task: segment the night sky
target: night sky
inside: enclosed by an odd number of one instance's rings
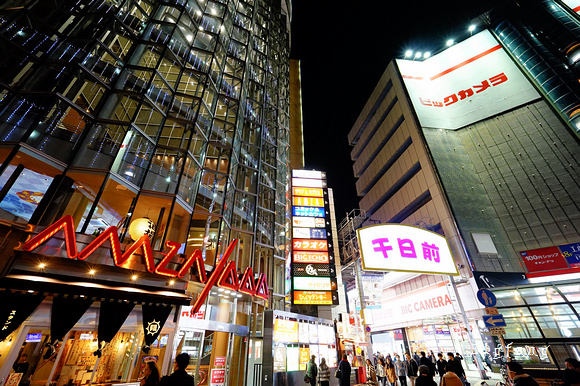
[[[467,1],[419,1],[415,0],[399,1],[379,0],[365,1],[293,0],[291,58],[301,60],[304,143],[306,168],[327,171],[328,186],[334,190],[337,222],[341,222],[352,209],[358,208],[359,199],[356,194],[348,134],[390,60],[403,57],[406,50],[435,52],[443,48],[448,39],[463,40],[469,36],[468,28],[473,18],[497,4],[499,0]]]

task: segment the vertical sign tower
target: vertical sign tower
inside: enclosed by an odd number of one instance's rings
[[[325,172],[306,170],[292,170],[292,265],[291,269],[292,287],[292,303],[298,305],[338,305],[335,257],[331,228],[331,219]]]

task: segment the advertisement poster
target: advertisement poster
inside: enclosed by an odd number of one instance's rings
[[[310,343],[318,343],[318,329],[316,324],[309,324],[309,339]]]
[[[299,342],[304,343],[309,343],[309,327],[308,323],[303,322],[299,322]]]
[[[544,271],[562,269],[568,268],[567,263],[559,249],[555,246],[552,247],[542,248],[520,252],[523,262],[530,273]]]
[[[210,386],[224,386],[225,384],[225,369],[212,369],[211,371],[210,382]]]
[[[294,320],[290,320],[278,318],[274,322],[274,327],[273,340],[279,342],[298,343],[298,322]]]
[[[317,359],[317,363],[320,363],[321,358],[325,358],[327,362],[327,366],[328,364],[328,346],[326,345],[319,345],[318,348],[319,356]]]
[[[300,347],[299,350],[299,370],[304,372],[307,368],[307,362],[309,361],[310,355],[310,351],[308,347]]]
[[[327,365],[330,367],[337,367],[338,365],[336,349],[336,347],[335,345],[331,345],[330,347],[329,345],[328,352]]]
[[[274,359],[273,364],[274,372],[285,372],[286,370],[286,347],[284,346],[278,346],[274,348]]]
[[[288,372],[299,371],[300,366],[299,357],[300,359],[300,354],[298,346],[288,346],[286,352],[287,359],[286,366],[286,371]]]
[[[580,243],[573,243],[571,244],[563,245],[559,246],[563,256],[564,256],[568,263],[571,268],[580,268]]]

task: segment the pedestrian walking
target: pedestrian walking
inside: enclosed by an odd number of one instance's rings
[[[580,362],[573,358],[566,358],[565,361],[565,368],[564,373],[563,380],[566,386],[580,386]]]
[[[160,373],[154,361],[145,362],[145,366],[143,370],[143,376],[140,382],[140,386],[157,386],[160,381]]]
[[[420,354],[420,360],[418,364],[426,366],[429,370],[431,376],[432,378],[435,374],[435,367],[433,363],[430,359],[426,357],[426,353],[422,351]]]
[[[315,361],[316,356],[312,354],[311,358],[307,364],[306,378],[307,376],[308,378],[308,382],[312,385],[310,386],[315,386],[318,372],[318,369],[316,364]]]
[[[395,360],[394,364],[395,366],[395,370],[400,382],[401,386],[407,386],[407,381],[406,379],[407,375],[405,361],[402,361],[398,354],[395,354]]]
[[[442,377],[445,373],[445,367],[446,367],[448,362],[443,358],[443,354],[442,353],[438,353],[438,358],[436,363],[437,371],[440,377]]]
[[[366,359],[366,372],[367,380],[366,384],[369,385],[377,385],[377,380],[375,367],[371,361],[370,359]]]
[[[390,386],[394,386],[396,385],[397,377],[396,370],[395,366],[391,360],[390,356],[385,364],[386,380],[389,382]],[[385,386],[387,385],[382,385]]]
[[[386,386],[386,372],[384,359],[380,358],[378,363],[376,367],[376,371],[378,382],[381,386]]]
[[[162,377],[159,382],[159,386],[195,386],[194,377],[190,375],[186,372],[186,369],[189,364],[190,358],[189,354],[185,353],[179,353],[175,358],[173,364],[173,372],[171,375]]]
[[[339,385],[342,386],[350,386],[351,367],[346,354],[344,354],[339,364],[336,376],[339,378]]]
[[[437,383],[433,380],[433,376],[431,374],[431,370],[428,366],[424,365],[420,365],[418,371],[419,375],[416,380],[416,386],[437,386]]]
[[[510,379],[512,379],[514,386],[539,386],[538,382],[531,376],[525,373],[522,365],[518,362],[511,361],[507,363],[508,371],[508,375]]]
[[[318,371],[319,382],[320,386],[329,386],[330,378],[330,369],[328,366],[324,357],[321,357],[320,361],[320,365]]]
[[[418,366],[417,362],[412,358],[411,357],[409,353],[405,353],[406,360],[405,361],[405,365],[408,378],[409,377],[411,386],[415,386],[415,379],[417,378]]]
[[[453,371],[461,380],[464,386],[466,386],[467,379],[466,378],[464,369],[459,358],[460,357],[459,352],[457,357],[451,352],[447,352],[448,358],[448,365],[452,366]]]
[[[445,371],[443,376],[441,378],[440,385],[438,386],[463,386],[463,382],[462,381],[459,377],[454,371],[455,367],[449,362],[447,362],[447,364],[444,371]]]

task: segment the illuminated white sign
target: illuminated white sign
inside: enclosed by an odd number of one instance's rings
[[[292,186],[297,187],[305,187],[318,188],[322,188],[326,187],[326,183],[322,180],[318,179],[312,179],[296,178],[292,178]]]
[[[323,179],[326,177],[326,173],[324,172],[312,170],[292,170],[292,177],[305,178],[319,179]]]
[[[292,220],[293,222],[293,227],[317,228],[324,228],[326,227],[325,220],[324,218],[308,217],[303,217],[293,216]]]
[[[575,12],[578,13],[580,13],[580,0],[563,0],[563,2]]]
[[[416,272],[438,274],[459,275],[458,271],[446,239],[437,233],[413,226],[394,224],[379,224],[358,229],[357,233],[360,247],[363,270]]]
[[[295,290],[308,290],[331,291],[331,279],[328,277],[323,278],[311,277],[294,277],[293,280]]]
[[[529,102],[541,97],[509,57],[492,35],[486,30],[424,61],[398,60],[396,61],[422,127],[450,129],[457,129]]]

